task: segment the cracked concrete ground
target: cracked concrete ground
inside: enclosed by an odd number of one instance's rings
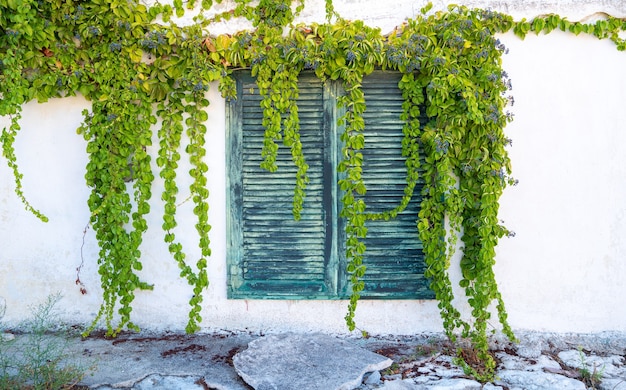
[[[93,365],[95,369],[83,379],[81,384],[95,389],[124,388],[133,388],[137,382],[145,382],[142,388],[181,389],[193,389],[192,383],[196,384],[198,389],[245,390],[249,389],[232,367],[232,359],[235,354],[247,348],[247,344],[256,337],[246,333],[221,332],[217,333],[191,335],[171,333],[161,334],[123,334],[114,339],[108,339],[101,337],[91,337],[70,343],[68,348],[81,364]],[[148,383],[154,383],[153,387],[148,387]]]
[[[451,356],[454,350],[441,334],[420,334],[409,336],[380,336],[367,339],[343,336],[337,337],[356,346],[392,359],[395,364],[375,375],[366,375],[360,390],[385,389],[503,389],[527,390],[526,384],[531,383],[534,389],[553,390],[547,385],[536,384],[538,380],[554,381],[555,377],[572,389],[585,388],[577,364],[585,361],[588,366],[604,364],[605,382],[597,389],[626,390],[626,333],[608,332],[588,335],[517,332],[521,343],[514,345],[497,336],[492,339],[492,348],[499,361],[498,376],[511,379],[484,386],[466,377],[460,369],[452,364]],[[81,388],[104,390],[117,389],[148,390],[162,389],[173,390],[248,390],[253,389],[240,378],[233,365],[233,356],[247,349],[250,342],[264,336],[242,332],[219,332],[191,335],[172,333],[124,333],[112,340],[96,334],[85,339],[78,337],[63,338],[47,334],[51,341],[64,341],[69,363],[92,368],[79,384]],[[17,342],[26,335],[17,334]]]

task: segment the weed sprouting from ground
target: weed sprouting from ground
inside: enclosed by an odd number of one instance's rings
[[[598,389],[601,382],[604,376],[604,367],[598,368],[595,364],[591,368],[586,359],[585,355],[580,346],[579,348],[580,362],[579,373],[583,382],[588,389]]]
[[[69,334],[66,328],[61,325],[57,317],[55,306],[61,298],[60,293],[48,297],[45,302],[32,308],[30,318],[19,326],[21,335],[13,340],[6,338],[0,340],[0,390],[11,390],[22,389],[27,390],[72,389],[84,377],[89,368],[67,363],[69,355],[67,348]],[[0,320],[6,308],[4,304],[0,301]],[[0,334],[3,329],[0,324]]]

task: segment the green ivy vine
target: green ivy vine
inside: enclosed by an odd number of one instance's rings
[[[78,131],[87,142],[86,184],[91,190],[88,205],[100,250],[98,260],[103,296],[100,311],[85,334],[91,332],[104,318],[108,335],[114,336],[124,328],[138,329],[130,318],[136,290],[150,290],[152,286],[141,279],[141,247],[155,179],[151,165],[153,139],[159,140],[155,152],[159,178],[163,183],[162,229],[165,243],[192,291],[187,332],[198,331],[203,293],[208,284],[207,263],[211,254],[209,238],[206,142],[209,136],[206,92],[213,81],[226,99],[236,98],[232,70],[250,67],[260,90],[265,131],[262,167],[273,172],[280,143],[289,149],[298,171],[294,180],[293,216],[299,219],[306,193],[308,165],[302,151],[297,101],[299,73],[307,69],[323,80],[342,80],[343,92],[337,101],[343,115],[338,122],[343,127],[339,186],[343,192],[341,217],[346,221],[348,271],[352,292],[345,320],[350,331],[356,328],[354,319],[366,269],[364,265],[366,221],[392,219],[407,206],[420,179],[425,183],[417,226],[427,265],[426,274],[438,301],[444,329],[451,340],[468,339],[472,347],[460,349],[457,362],[482,381],[492,380],[496,364],[488,350],[488,325],[494,308],[504,333],[515,341],[494,275],[495,248],[500,238],[513,234],[498,221],[499,198],[506,186],[515,184],[506,148],[511,142],[502,130],[513,117],[507,112],[511,82],[500,63],[507,49],[495,36],[511,30],[520,37],[559,30],[613,40],[618,50],[626,50],[626,41],[618,34],[626,29],[626,21],[608,16],[592,24],[572,22],[553,14],[516,22],[507,14],[452,5],[447,11],[430,12],[430,6],[386,36],[360,21],[348,21],[336,13],[331,0],[325,0],[326,23],[306,25],[292,24],[305,5],[303,0],[236,0],[233,9],[214,15],[212,0],[181,2],[147,7],[137,0],[0,0],[0,115],[11,117],[0,137],[3,154],[15,178],[15,191],[28,210],[45,222],[48,218],[29,204],[23,192],[14,144],[20,130],[20,111],[24,103],[80,94],[92,102]],[[400,89],[404,98],[402,147],[407,169],[405,195],[395,209],[371,214],[361,196],[367,191],[362,175],[366,102],[361,87],[363,78],[377,69],[401,71]],[[199,257],[190,261],[177,235],[177,209],[179,202],[179,162],[184,156],[189,160],[191,184],[186,191],[194,205]],[[462,286],[472,311],[469,320],[453,305],[453,287],[447,272],[459,238],[462,243]],[[213,23],[235,18],[251,20],[253,29],[215,36],[209,34]],[[190,10],[197,12],[192,26],[179,26],[173,21]],[[482,363],[470,365],[469,353]]]

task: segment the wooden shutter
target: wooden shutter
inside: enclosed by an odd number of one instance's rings
[[[237,77],[237,99],[228,103],[227,134],[227,232],[228,298],[300,299],[315,298],[345,298],[348,294],[343,231],[344,222],[338,216],[340,195],[337,184],[337,160],[341,155],[336,126],[338,116],[336,102],[338,83],[326,85],[311,74],[302,74],[299,79],[300,98],[298,102],[303,149],[309,168],[310,181],[300,221],[294,221],[291,213],[296,170],[289,149],[281,145],[277,161],[278,171],[271,173],[260,169],[263,135],[261,99],[255,82],[248,73],[238,72]],[[401,201],[406,183],[405,161],[401,149],[403,123],[400,119],[403,100],[397,85],[402,75],[382,72],[376,72],[364,80],[363,88],[367,102],[363,176],[369,192],[363,197],[371,213],[393,209]],[[363,298],[432,298],[433,294],[423,276],[425,265],[416,226],[421,190],[419,185],[410,206],[394,220],[368,222],[367,250],[364,261],[367,268]]]
[[[397,85],[401,77],[399,73],[376,72],[364,79],[363,86],[367,108],[364,114],[366,143],[363,152],[363,176],[368,190],[364,197],[368,212],[381,212],[395,208],[401,202],[406,184],[405,157],[402,156],[403,122],[400,118],[402,112],[403,96]],[[367,267],[363,297],[406,298],[430,298],[434,296],[429,287],[429,281],[423,276],[425,268],[421,243],[417,230],[417,218],[420,204],[422,183],[415,188],[412,201],[405,211],[392,220],[370,221],[366,223],[368,230],[364,263]]]
[[[301,75],[299,85],[300,92],[298,102],[303,150],[309,168],[308,173],[310,181],[307,187],[305,202],[300,221],[295,221],[292,214],[292,205],[296,171],[289,148],[283,146],[281,140],[277,159],[278,171],[271,173],[260,168],[264,129],[262,125],[263,112],[260,106],[261,97],[254,81],[247,73],[237,77],[238,99],[230,103],[229,118],[229,151],[227,156],[229,201],[228,244],[229,284],[228,295],[232,298],[282,298],[297,299],[327,297],[335,294],[336,273],[327,266],[334,249],[333,242],[332,215],[326,211],[332,208],[332,174],[323,172],[329,168],[328,151],[331,143],[327,125],[329,112],[325,111],[325,89],[323,83],[312,75]]]

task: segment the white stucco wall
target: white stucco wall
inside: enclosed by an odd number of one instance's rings
[[[523,42],[509,33],[500,38],[511,49],[503,63],[513,82],[515,121],[505,129],[514,142],[510,150],[514,173],[520,184],[507,190],[502,198],[501,217],[516,234],[515,238],[503,239],[498,247],[496,273],[513,328],[567,332],[626,330],[626,219],[626,111],[622,108],[626,97],[626,53],[618,52],[611,42],[556,32],[546,36],[528,36]],[[89,103],[79,97],[54,100],[44,104],[28,103],[24,108],[16,149],[28,199],[51,219],[46,225],[27,213],[15,195],[12,176],[3,159],[0,165],[0,295],[8,303],[4,323],[14,324],[27,316],[28,306],[42,302],[49,295],[60,291],[64,297],[58,305],[64,321],[84,324],[93,319],[102,300],[96,261],[98,250],[93,232],[88,229],[82,251],[84,265],[79,276],[89,292],[83,296],[75,284],[89,212],[86,204],[89,191],[84,184],[85,142],[75,132]],[[214,87],[210,93],[208,153],[212,255],[209,266],[210,284],[203,307],[204,329],[246,329],[258,331],[313,330],[344,333],[345,301],[267,301],[226,300],[225,217],[225,104]],[[162,241],[158,179],[149,224],[143,247],[144,280],[155,285],[154,291],[138,292],[132,317],[141,328],[182,330],[186,324],[190,289],[178,276],[178,269]],[[436,301],[360,301],[356,324],[373,333],[410,333],[441,330]],[[556,11],[574,21],[602,10],[620,17],[626,15],[626,1],[571,1],[484,1],[457,2],[505,11],[518,18]],[[392,7],[377,0],[334,1],[336,9],[346,17],[359,18],[386,31],[417,13],[421,5],[414,1],[397,0]],[[184,219],[185,212],[191,217],[190,203],[180,208],[181,225],[179,235],[191,252],[196,245],[192,219]],[[303,19],[323,21],[323,1],[317,0],[318,8],[307,6]],[[448,2],[438,1],[434,5],[439,8]],[[8,122],[0,118],[1,127]]]

